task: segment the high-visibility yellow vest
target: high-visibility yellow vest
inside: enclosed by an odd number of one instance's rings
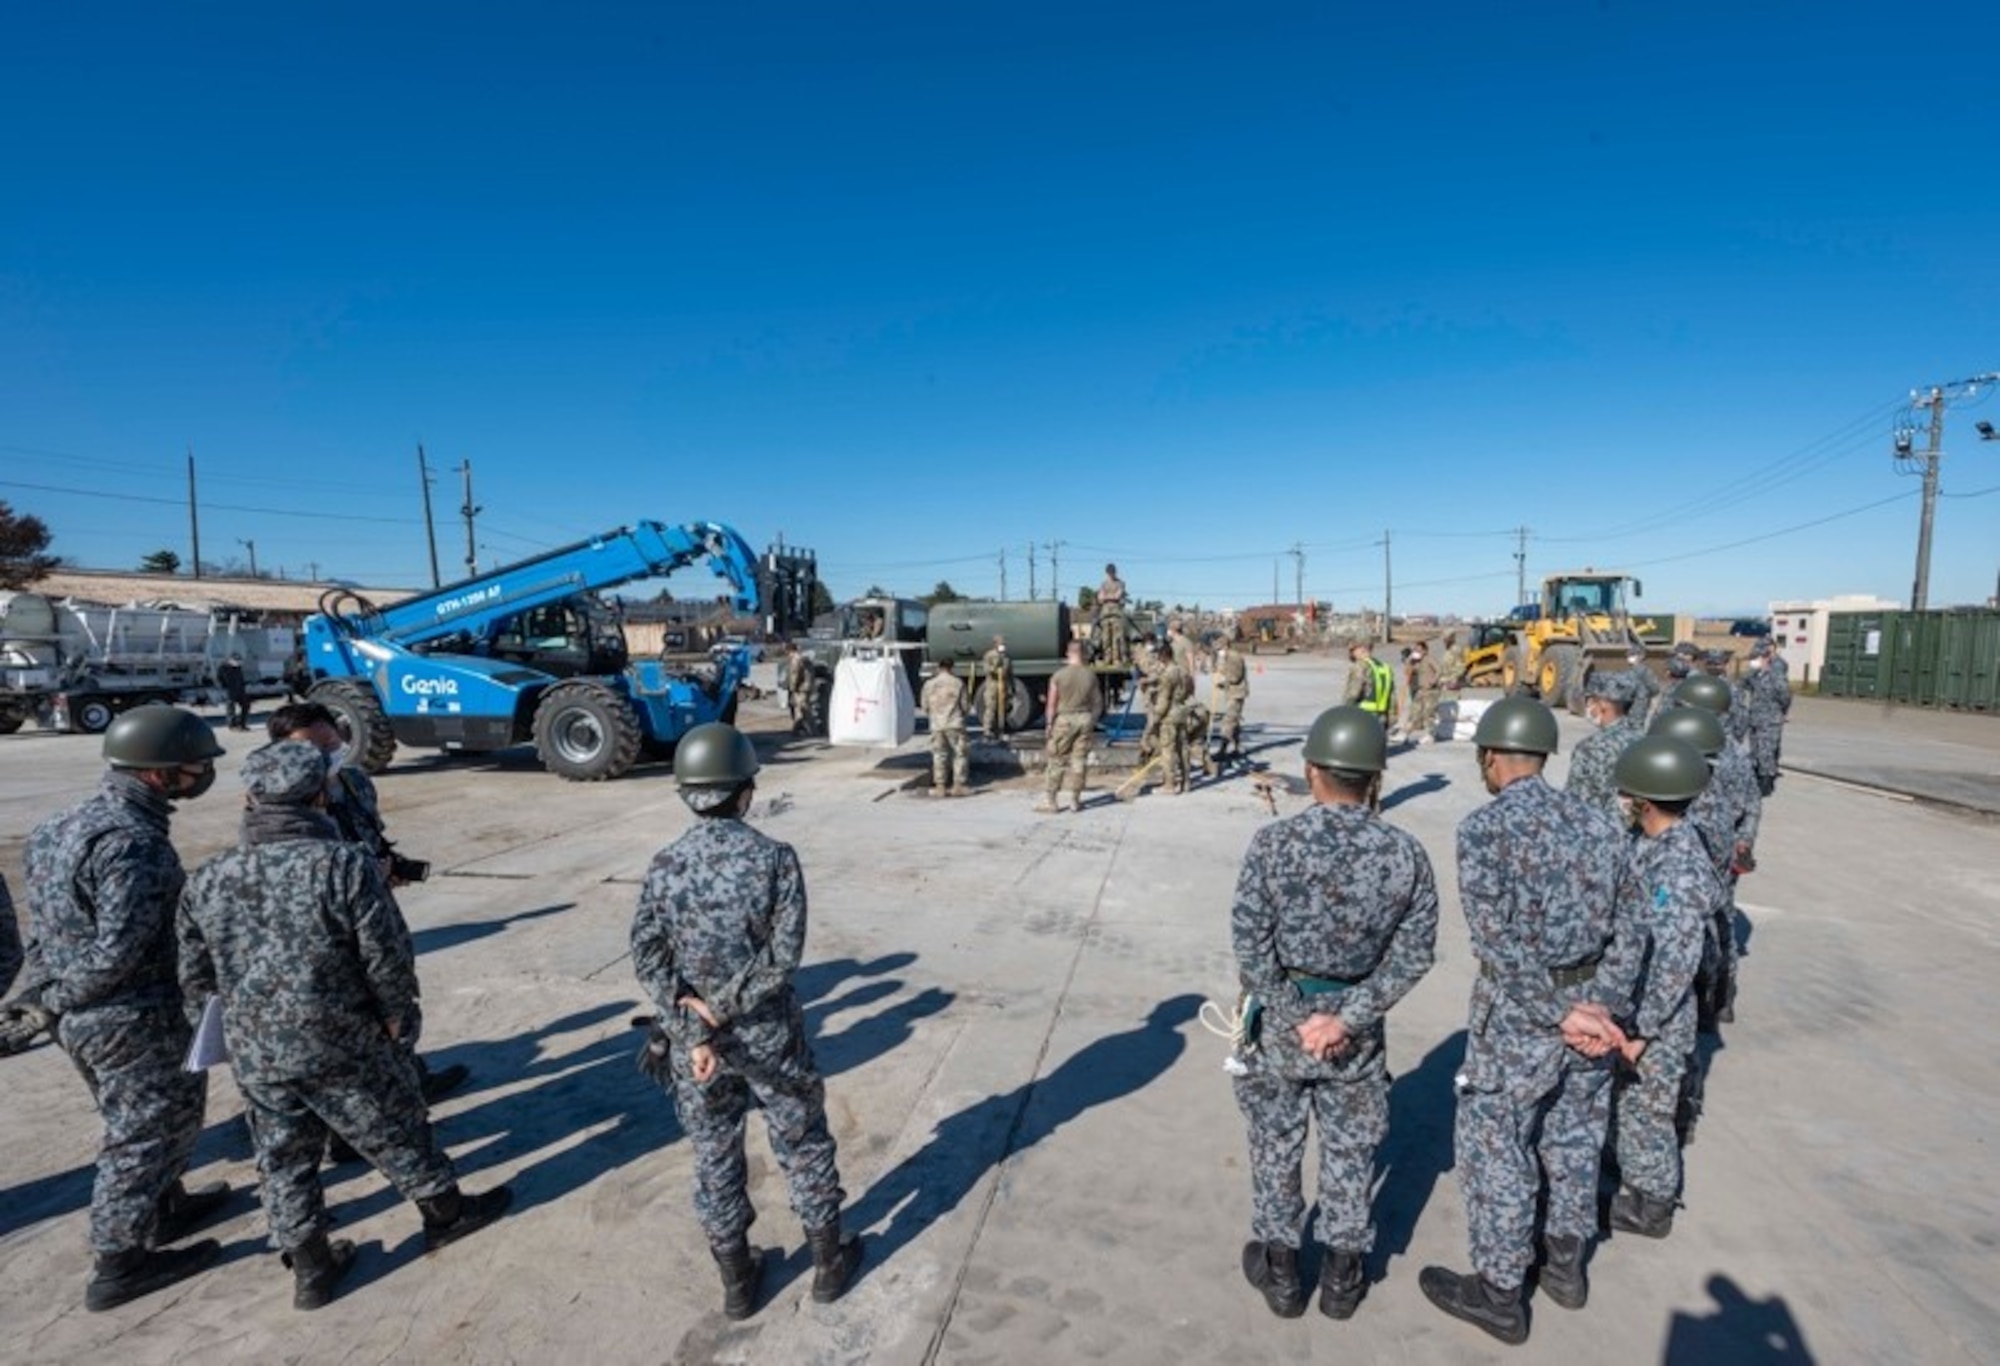
[[[1388,665],[1371,657],[1366,662],[1369,673],[1370,686],[1368,692],[1359,703],[1361,709],[1380,715],[1386,715],[1393,699],[1393,671]]]

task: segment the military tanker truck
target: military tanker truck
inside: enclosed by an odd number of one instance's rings
[[[1026,729],[1040,719],[1050,677],[1063,666],[1069,641],[1080,638],[1099,675],[1107,710],[1122,704],[1131,669],[1096,664],[1088,622],[1073,619],[1067,603],[1043,600],[1019,602],[961,600],[929,606],[913,600],[871,596],[846,603],[820,619],[800,648],[812,665],[816,692],[811,714],[815,730],[825,730],[825,702],[830,695],[833,673],[845,642],[877,642],[900,650],[915,692],[939,662],[949,658],[971,689],[970,711],[977,716],[984,704],[986,682],[981,665],[997,634],[1005,640],[1011,665],[1006,720],[1008,730]]]
[[[15,731],[31,720],[47,730],[101,734],[124,709],[150,702],[212,702],[219,697],[214,670],[230,653],[240,656],[251,696],[274,696],[284,692],[283,668],[293,649],[294,635],[288,628],[266,628],[254,614],[218,607],[151,603],[110,606],[28,592],[0,593],[0,734]]]

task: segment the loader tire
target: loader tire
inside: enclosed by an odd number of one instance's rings
[[[393,730],[377,697],[368,685],[350,680],[331,680],[318,683],[307,694],[308,700],[327,706],[335,715],[352,749],[352,760],[370,774],[379,773],[388,767],[398,746]]]
[[[1507,650],[1503,658],[1501,683],[1504,696],[1534,696],[1534,682],[1528,671],[1526,646],[1516,645]]]
[[[569,781],[601,781],[621,776],[633,766],[640,752],[642,733],[630,701],[609,687],[593,681],[567,681],[546,691],[534,714],[533,731],[538,756],[546,769]]]
[[[1575,646],[1551,646],[1545,649],[1539,675],[1536,681],[1540,697],[1551,709],[1565,705],[1572,687],[1580,685],[1581,654]]]

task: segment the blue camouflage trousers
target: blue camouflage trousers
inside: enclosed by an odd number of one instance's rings
[[[1307,1211],[1302,1188],[1302,1168],[1310,1124],[1317,1127],[1319,1142],[1317,1238],[1323,1246],[1340,1251],[1367,1252],[1373,1245],[1375,1230],[1370,1214],[1369,1194],[1377,1148],[1387,1131],[1389,1079],[1378,1048],[1367,1066],[1339,1079],[1301,1080],[1281,1075],[1265,1056],[1252,1063],[1250,1073],[1234,1079],[1235,1098],[1247,1122],[1253,1199],[1252,1233],[1256,1240],[1296,1249],[1302,1241]]]
[[[838,1175],[836,1145],[826,1121],[824,1081],[818,1073],[797,1004],[757,1021],[738,1020],[714,1038],[721,1067],[705,1086],[693,1081],[686,1051],[676,1044],[671,1055],[673,1099],[695,1155],[694,1200],[697,1219],[712,1247],[727,1246],[743,1234],[757,1217],[749,1199],[745,1137],[748,1112],[753,1102],[764,1110],[769,1142],[787,1184],[790,1205],[808,1232],[837,1221],[845,1198]]]
[[[161,1198],[185,1171],[204,1121],[207,1074],[183,1071],[192,1029],[177,1007],[108,1007],[74,1011],[61,1018],[58,1030],[60,1042],[90,1090],[105,1125],[91,1204],[90,1245],[100,1255],[149,1249],[156,1232]]]
[[[1648,1197],[1671,1202],[1679,1196],[1682,1179],[1681,1150],[1676,1120],[1689,1063],[1692,1039],[1683,1044],[1664,1036],[1649,1046],[1641,1057],[1635,1074],[1620,1075],[1616,1090],[1615,1152],[1623,1183]]]
[[[1495,1029],[1472,1036],[1460,1084],[1455,1127],[1456,1165],[1469,1228],[1471,1259],[1478,1274],[1503,1291],[1517,1291],[1534,1259],[1536,1200],[1546,1184],[1546,1234],[1587,1239],[1595,1232],[1597,1181],[1609,1118],[1610,1074],[1607,1060],[1589,1060],[1563,1046],[1553,1030],[1537,1034]]]
[[[456,1184],[455,1173],[430,1124],[410,1055],[386,1038],[358,1054],[351,1067],[319,1076],[275,1081],[237,1080],[245,1100],[262,1182],[260,1192],[274,1244],[283,1252],[297,1249],[326,1227],[323,1189],[319,1173],[329,1128],[386,1177],[406,1199],[425,1200],[444,1194]]]

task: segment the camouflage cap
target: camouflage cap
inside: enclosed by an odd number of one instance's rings
[[[1637,682],[1629,673],[1621,671],[1599,671],[1592,674],[1585,688],[1585,696],[1597,698],[1628,707],[1638,698]]]
[[[736,800],[742,788],[696,788],[690,787],[681,789],[679,794],[686,805],[697,814],[708,814]]]
[[[1770,637],[1761,637],[1752,645],[1749,652],[1752,657],[1767,657],[1775,654],[1775,647]]]
[[[1676,656],[1691,658],[1699,657],[1702,652],[1691,640],[1683,640],[1676,643],[1671,653]]]
[[[1725,649],[1710,649],[1703,652],[1702,657],[1704,664],[1711,665],[1727,665],[1731,659],[1731,652]]]
[[[267,745],[246,756],[241,768],[241,776],[250,798],[259,804],[300,805],[310,802],[325,789],[327,759],[316,745],[306,741],[286,740]]]

